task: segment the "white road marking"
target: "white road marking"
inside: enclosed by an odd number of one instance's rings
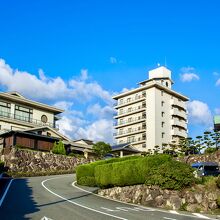
[[[48,179],[47,179],[41,182],[41,184],[47,191],[60,198],[68,202],[78,206],[89,210],[92,211],[105,215],[113,217],[119,219],[124,220],[128,220],[124,218],[118,216],[112,215],[111,214],[96,210],[86,206],[80,204],[72,201],[58,194],[47,188],[44,184],[46,182],[51,180],[61,178],[65,178],[63,177],[56,177]]]
[[[0,208],[6,196],[11,184],[13,180],[14,179],[11,179],[2,197],[0,201]]]
[[[164,219],[171,220],[178,220],[176,219],[167,217],[163,217]]]
[[[100,207],[100,208],[110,212],[121,211],[119,210],[115,210],[104,207]]]
[[[197,213],[192,213],[192,214],[197,216],[198,217],[205,219],[210,219],[210,218],[201,214]]]
[[[54,220],[45,216],[42,218],[40,219],[43,220]]]
[[[176,211],[174,210],[169,210],[170,213],[175,214],[180,214]]]

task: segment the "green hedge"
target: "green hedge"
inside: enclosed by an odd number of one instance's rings
[[[178,190],[185,187],[189,186],[196,181],[195,180],[193,173],[194,170],[188,165],[184,163],[173,160],[172,160],[163,164],[147,173],[146,178],[145,184],[148,185],[156,185],[163,189],[167,189]]]
[[[83,177],[95,177],[95,167],[97,167],[99,165],[107,164],[112,163],[124,161],[129,160],[133,160],[139,158],[141,158],[141,156],[131,156],[127,157],[119,158],[115,158],[104,160],[102,160],[91,163],[78,166],[77,165],[76,172],[77,183],[80,184],[80,179]]]
[[[134,160],[123,161],[121,162],[108,164],[100,165],[95,168],[95,178],[96,182],[100,187],[121,186],[140,184],[146,183],[145,182],[147,173],[152,169],[156,169],[162,164],[171,160],[171,157],[168,155],[153,155],[145,157],[137,158]]]

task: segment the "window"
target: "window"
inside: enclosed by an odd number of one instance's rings
[[[161,125],[161,127],[164,127],[165,122],[162,122]]]
[[[139,94],[136,94],[135,96],[135,100],[137,100],[139,98]]]
[[[165,91],[161,90],[161,96],[163,96],[164,92]]]
[[[169,85],[167,81],[166,84],[167,88]]]
[[[130,102],[131,100],[131,98],[127,98],[127,102]]]
[[[120,139],[119,144],[122,144],[123,142],[123,140],[121,140]]]
[[[0,114],[1,116],[10,117],[10,114],[11,104],[6,102],[0,101]]]
[[[119,123],[122,124],[123,124],[123,119],[120,119]]]
[[[41,118],[41,120],[43,123],[47,123],[48,119],[46,115],[42,115]]]
[[[128,112],[131,112],[132,110],[131,106],[129,109],[128,107]]]
[[[128,128],[128,133],[132,132],[132,128]]]
[[[162,132],[162,138],[164,138],[165,134],[166,133]]]
[[[119,114],[123,114],[123,109],[120,109],[119,112]]]
[[[132,121],[132,117],[130,117],[129,119],[128,117],[128,122],[131,122]]]
[[[164,117],[165,113],[163,112],[161,112],[161,116]]]
[[[130,136],[132,137],[128,137],[127,140],[128,143],[134,142],[134,136]]]
[[[161,105],[163,108],[164,104],[164,101],[161,101]]]
[[[119,103],[120,101],[120,104],[123,104],[123,99],[120,99]]]
[[[119,131],[119,135],[123,134],[123,129],[120,129]]]
[[[15,119],[21,120],[23,121],[32,122],[33,116],[33,110],[26,107],[16,105],[15,108]]]

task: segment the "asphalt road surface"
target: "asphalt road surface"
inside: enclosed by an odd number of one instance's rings
[[[0,220],[20,220],[24,219],[43,220],[100,220],[110,219],[147,220],[186,220],[209,219],[216,219],[217,216],[213,217],[192,213],[182,213],[139,206],[109,200],[89,192],[95,190],[92,188],[79,188],[72,183],[75,181],[75,175],[63,175],[61,176],[39,177],[16,179],[12,182],[9,190],[0,208]]]

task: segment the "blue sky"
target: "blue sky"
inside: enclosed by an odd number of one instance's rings
[[[148,78],[147,72],[151,69],[156,67],[158,62],[162,65],[166,63],[168,68],[172,70],[172,77],[175,83],[174,89],[190,97],[189,108],[189,135],[194,136],[198,135],[206,129],[212,127],[212,116],[220,111],[220,103],[219,99],[220,91],[220,12],[220,2],[216,0],[172,1],[123,0],[99,1],[42,0],[34,1],[23,0],[17,1],[13,0],[9,1],[3,0],[0,5],[0,19],[1,23],[0,40],[0,91],[17,90],[29,98],[65,108],[66,112],[63,118],[61,128],[64,133],[74,138],[90,138],[96,140],[105,140],[112,143],[112,120],[111,95],[120,91],[124,88],[134,88],[138,82]]]

